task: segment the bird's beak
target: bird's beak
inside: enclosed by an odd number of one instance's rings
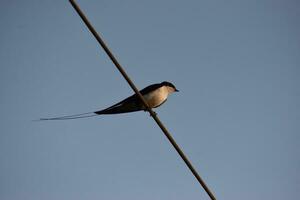
[[[175,92],[179,92],[179,90],[175,89]]]

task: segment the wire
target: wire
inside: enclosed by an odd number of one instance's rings
[[[213,194],[208,187],[204,181],[197,172],[183,152],[177,144],[171,135],[163,124],[157,116],[155,112],[150,108],[141,94],[137,88],[133,83],[122,67],[114,56],[109,49],[105,43],[90,23],[87,18],[81,10],[74,0],[68,0],[86,25],[95,38],[107,54],[111,60],[127,82],[137,95],[139,97],[146,109],[148,111],[162,131],[168,139],[180,156],[191,171],[197,180],[212,200],[216,200],[215,196]]]

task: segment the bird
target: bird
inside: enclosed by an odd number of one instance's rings
[[[120,114],[133,112],[145,110],[146,112],[146,108],[140,99],[137,94],[133,94],[125,99],[109,107],[102,110],[72,115],[48,118],[41,118],[37,121],[52,120],[65,120],[82,118],[93,117],[99,115]],[[150,85],[139,91],[150,108],[156,108],[160,106],[167,101],[168,96],[173,93],[179,91],[173,84],[167,81],[163,81],[163,82]]]

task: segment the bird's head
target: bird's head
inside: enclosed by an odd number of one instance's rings
[[[178,89],[174,86],[175,85],[169,82],[165,81],[161,83],[162,86],[166,86],[169,92],[169,93],[178,92],[180,91],[178,90],[176,90]]]

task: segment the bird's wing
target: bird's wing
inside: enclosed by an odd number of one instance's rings
[[[161,84],[153,84],[151,85],[146,87],[139,92],[143,95],[144,95],[149,93],[159,88],[160,86],[161,88]]]
[[[100,115],[101,114],[115,114],[132,112],[139,111],[144,109],[144,107],[142,103],[136,94],[133,94],[133,95],[103,110],[96,111],[95,113]],[[140,91],[141,94],[144,95],[148,93],[153,91],[161,86],[160,84],[154,84],[149,86],[148,86]]]

